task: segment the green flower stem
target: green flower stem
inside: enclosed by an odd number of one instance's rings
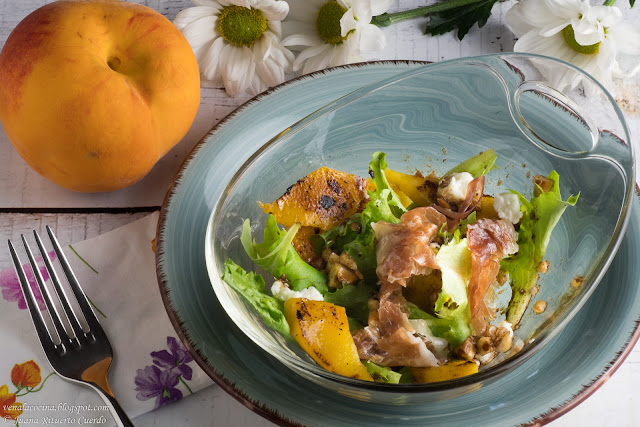
[[[96,274],[100,273],[86,261],[71,245],[68,245],[72,252],[91,270]],[[101,315],[105,318],[107,318],[107,317],[93,302],[88,296],[85,292],[85,296],[90,304],[93,308],[95,310]]]
[[[390,13],[385,13],[381,15],[373,17],[371,23],[380,27],[385,27],[398,22],[441,12],[479,2],[483,0],[451,0],[442,2],[405,11]]]
[[[603,4],[603,6],[613,6],[615,4],[616,0],[606,0]]]
[[[193,392],[192,390],[184,380],[181,376],[178,376],[178,378],[182,384],[186,387],[190,394],[193,394]]]
[[[77,251],[70,245],[68,245],[69,247],[80,260],[91,269],[94,273],[99,274],[97,270],[90,265],[83,257],[79,255]]]
[[[32,389],[26,388],[27,391],[24,393],[20,394],[16,393],[16,397],[18,397],[23,396],[30,393],[34,393],[40,391],[43,387],[46,381],[53,375],[55,375],[55,372],[51,372],[47,377],[46,376],[42,382],[41,382],[39,387],[37,388]]]
[[[107,317],[92,301],[85,292],[85,295],[88,301],[93,308],[95,310],[101,315],[105,318],[107,318]]]

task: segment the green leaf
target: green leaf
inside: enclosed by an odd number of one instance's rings
[[[494,149],[489,149],[478,154],[462,162],[445,173],[443,177],[456,173],[467,172],[471,174],[475,178],[485,175],[492,170],[498,168],[494,165],[497,158],[497,156]]]
[[[446,304],[454,303],[459,307],[468,304],[467,293],[467,286],[470,280],[471,272],[471,253],[467,245],[467,238],[457,241],[453,241],[448,244],[441,246],[435,258],[436,262],[440,267],[442,272],[442,289],[435,304],[435,312],[441,312]]]
[[[283,303],[275,298],[265,293],[265,282],[261,275],[251,272],[248,273],[230,259],[226,260],[224,273],[222,279],[245,299],[262,318],[267,326],[277,331],[286,337],[290,337],[290,330],[284,314],[284,310]]]
[[[317,255],[320,255],[325,248],[329,248],[333,251],[339,254],[343,252],[347,253],[356,262],[359,271],[363,274],[366,281],[374,283],[377,282],[377,276],[375,272],[377,265],[375,250],[375,235],[370,225],[364,226],[360,214],[355,214],[350,220],[336,227],[321,234],[311,236],[311,242]]]
[[[400,369],[399,369],[398,373],[402,375],[399,381],[400,384],[407,384],[414,383],[415,381],[412,373],[410,368],[405,366]]]
[[[457,315],[442,318],[436,317],[422,310],[412,303],[406,303],[410,313],[408,318],[426,320],[430,331],[437,337],[445,338],[451,346],[455,347],[464,341],[471,333],[470,327],[468,325],[470,314],[465,314],[464,310],[460,310]],[[468,305],[466,309],[468,312]]]
[[[327,280],[325,275],[308,264],[298,255],[291,243],[300,225],[296,224],[288,230],[280,230],[274,217],[269,215],[265,223],[263,242],[259,244],[252,238],[250,222],[247,218],[244,223],[241,238],[241,242],[246,252],[254,262],[275,277],[286,281],[294,291],[299,291],[313,285],[323,294],[327,292]]]
[[[635,3],[635,0],[629,0],[630,7],[633,8]]]
[[[553,230],[567,207],[575,205],[578,199],[579,195],[569,197],[566,201],[562,200],[559,185],[559,176],[556,171],[552,171],[547,178],[554,182],[549,192],[544,192],[538,186],[539,196],[534,195],[530,201],[526,200],[521,194],[511,189],[512,193],[517,194],[522,204],[523,217],[521,221],[518,236],[519,252],[510,258],[504,259],[501,263],[502,268],[509,274],[512,291],[512,298],[508,307],[507,320],[514,325],[518,324],[524,313],[531,298],[530,290],[535,286],[538,278],[537,266],[542,262]]]
[[[436,257],[436,262],[441,266],[442,274],[442,290],[435,305],[438,317],[433,316],[419,309],[415,304],[410,303],[406,304],[409,309],[411,319],[425,319],[429,328],[435,336],[445,338],[453,348],[458,345],[471,335],[469,323],[471,317],[467,295],[467,287],[470,279],[471,261],[471,254],[467,246],[467,240],[463,239],[457,242],[452,242],[441,247]]]
[[[394,384],[398,384],[402,376],[402,374],[394,371],[388,367],[381,366],[369,361],[363,361],[364,364],[368,372],[374,380],[376,382],[380,382]]]
[[[478,27],[484,26],[491,14],[492,9],[494,5],[499,0],[482,0],[478,2],[430,15],[430,18],[426,26],[425,34],[440,35],[452,31],[457,30],[457,37],[461,41],[474,24],[478,23]]]
[[[355,319],[350,317],[348,317],[348,321],[349,329],[351,332],[359,330],[364,328],[364,326],[362,323]]]
[[[333,292],[327,292],[324,296],[324,301],[337,305],[342,306],[346,309],[347,316],[354,319],[363,324],[367,325],[369,313],[368,300],[377,291],[363,281],[359,281],[357,284],[345,285],[341,288]]]
[[[436,256],[436,261],[442,272],[442,289],[435,304],[435,310],[439,317],[451,320],[451,329],[445,337],[454,346],[465,340],[472,333],[469,324],[471,316],[467,294],[467,289],[471,274],[471,255],[466,238],[441,246]]]
[[[386,154],[382,152],[375,152],[372,157],[372,161],[369,166],[369,171],[372,176],[376,188],[374,192],[368,191],[370,200],[361,215],[363,224],[366,226],[373,222],[377,222],[383,220],[387,222],[398,223],[402,214],[407,212],[399,197],[391,187],[387,179],[384,170],[388,167],[385,160]]]
[[[377,262],[375,248],[375,233],[370,225],[366,230],[359,235],[356,239],[344,246],[343,251],[347,253],[356,263],[358,269],[363,275],[365,279],[368,283],[376,283],[378,279],[376,274]]]

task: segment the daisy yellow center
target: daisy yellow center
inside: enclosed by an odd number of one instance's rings
[[[600,42],[594,44],[588,45],[581,45],[576,41],[574,29],[571,25],[567,25],[561,32],[562,35],[567,45],[573,50],[578,53],[588,55],[593,55],[598,54],[599,50]]]
[[[333,45],[340,44],[347,37],[342,37],[341,32],[340,20],[347,10],[340,5],[335,0],[331,0],[321,6],[316,21],[316,27],[319,37],[325,42]]]
[[[235,5],[223,6],[218,18],[217,30],[224,40],[230,44],[237,46],[245,46],[250,47],[260,38],[267,28],[267,21],[260,10]]]

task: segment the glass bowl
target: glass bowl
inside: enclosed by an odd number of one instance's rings
[[[594,79],[567,63],[546,57],[514,53],[474,57],[429,64],[359,89],[327,105],[276,135],[250,156],[229,182],[212,209],[205,240],[205,253],[208,272],[215,294],[233,322],[255,343],[298,374],[337,393],[360,400],[402,405],[439,401],[472,392],[524,362],[550,341],[574,316],[594,290],[614,256],[626,227],[634,182],[634,154],[625,120],[612,97]],[[577,206],[567,209],[552,235],[545,257],[551,264],[547,273],[540,275],[539,288],[514,335],[525,343],[522,350],[499,362],[482,367],[477,374],[453,380],[423,384],[395,384],[373,383],[333,374],[317,365],[301,348],[265,326],[259,316],[234,290],[221,280],[225,260],[230,258],[248,271],[259,271],[268,280],[269,275],[258,269],[243,250],[240,239],[243,220],[250,218],[255,236],[262,236],[265,215],[257,201],[270,202],[281,196],[290,185],[323,165],[365,177],[372,152],[385,151],[388,167],[409,173],[433,170],[440,175],[458,163],[486,149],[496,150],[498,168],[487,175],[485,194],[495,194],[515,188],[527,197],[532,193],[531,175],[559,172],[562,196],[581,193]],[[547,310],[537,315],[532,310],[534,301],[547,301]],[[572,89],[561,87],[563,81],[581,82]],[[585,279],[579,287],[569,285],[577,275]],[[224,159],[211,167],[224,167]]]

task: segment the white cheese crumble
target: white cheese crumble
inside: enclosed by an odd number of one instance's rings
[[[408,319],[409,323],[414,329],[416,334],[422,337],[431,343],[433,348],[433,354],[439,359],[443,359],[446,355],[448,351],[448,342],[446,339],[437,337],[433,335],[428,326],[426,320],[422,319]]]
[[[438,188],[437,195],[451,202],[460,202],[465,200],[469,183],[473,180],[473,176],[469,172],[454,173],[450,177],[450,182],[446,186]]]
[[[495,196],[493,206],[501,219],[507,220],[514,224],[519,222],[523,215],[520,209],[521,205],[517,195],[512,193],[502,193]]]
[[[305,298],[311,300],[323,301],[323,296],[315,287],[311,286],[300,291],[294,291],[285,283],[277,279],[273,284],[271,288],[271,292],[274,297],[282,301],[285,301],[292,298]]]

